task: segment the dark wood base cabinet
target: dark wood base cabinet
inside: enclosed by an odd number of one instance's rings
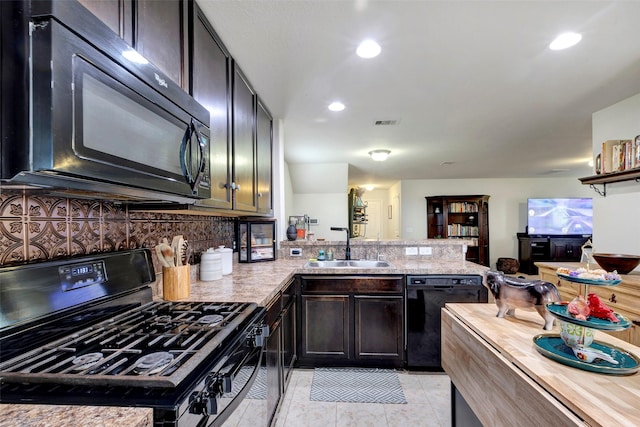
[[[403,335],[403,301],[402,297],[403,281],[402,276],[302,276],[300,281],[299,306],[299,330],[298,365],[302,367],[333,366],[364,366],[401,367],[403,363],[404,346]]]
[[[291,281],[270,303],[267,307],[266,322],[269,327],[269,335],[263,360],[263,367],[266,372],[266,382],[267,392],[265,401],[252,399],[252,404],[259,404],[266,405],[265,411],[268,417],[268,425],[273,425],[277,411],[284,395],[292,368],[296,359],[295,328],[295,282]]]

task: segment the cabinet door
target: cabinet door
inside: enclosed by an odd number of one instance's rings
[[[80,3],[97,17],[111,29],[115,33],[120,37],[124,39],[128,44],[133,45],[131,29],[132,25],[132,0],[79,0]]]
[[[272,143],[273,139],[272,134],[272,118],[270,114],[262,103],[258,101],[256,119],[257,123],[256,144],[256,161],[257,193],[257,210],[261,213],[272,214],[272,208]]]
[[[187,26],[186,1],[180,0],[166,0],[162,1],[148,0],[138,0],[135,2],[134,17],[135,24],[133,39],[133,47],[143,56],[155,65],[176,83],[184,89],[188,88],[186,69],[189,60],[186,33]]]
[[[266,407],[267,420],[269,423],[274,416],[282,394],[282,388],[281,353],[282,349],[281,330],[281,323],[279,318],[276,322],[270,325],[270,334],[267,340],[266,352],[264,356],[265,362],[264,366],[265,371],[267,392]]]
[[[237,65],[234,62],[233,85],[233,108],[233,131],[232,135],[233,145],[233,165],[234,209],[256,212],[255,172],[254,170],[255,160],[255,94],[248,82]]]
[[[228,52],[197,5],[193,4],[194,9],[193,30],[192,40],[193,44],[193,53],[191,74],[192,90],[192,96],[210,111],[210,162],[211,184],[211,198],[204,203],[214,207],[228,209],[232,209],[231,172],[231,150],[229,134],[230,114],[230,82],[231,58]]]
[[[351,356],[349,351],[350,345],[349,333],[350,329],[349,314],[349,295],[302,295],[301,319],[302,337],[300,358],[328,360],[348,360]]]
[[[395,359],[399,367],[402,363],[403,345],[403,301],[401,296],[393,297],[383,297],[354,295],[355,311],[355,359],[367,360]]]
[[[286,384],[292,371],[293,366],[296,361],[296,308],[296,303],[293,299],[283,310],[281,322],[282,336],[283,382],[283,393]]]
[[[575,239],[563,239],[551,238],[550,241],[551,258],[555,261],[580,261],[581,249],[580,247],[582,243],[578,243]]]

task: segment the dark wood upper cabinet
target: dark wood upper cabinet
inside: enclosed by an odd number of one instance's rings
[[[176,83],[184,89],[188,89],[188,80],[187,67],[189,63],[187,30],[188,26],[188,0],[79,0],[79,2],[95,15],[117,34]]]
[[[133,47],[142,55],[163,71],[166,75],[183,88],[188,89],[186,66],[189,62],[188,54],[187,25],[187,1],[181,0],[137,0],[134,4],[134,14]]]
[[[120,37],[124,39],[128,44],[133,45],[132,34],[133,23],[132,14],[133,5],[132,0],[78,0],[81,4],[91,12],[110,28],[115,33]]]
[[[258,212],[266,214],[272,214],[273,210],[272,195],[272,167],[273,121],[271,115],[259,99],[257,107],[256,123],[256,150],[257,208]]]
[[[190,76],[192,96],[210,111],[210,154],[211,198],[202,203],[216,208],[231,209],[232,205],[231,175],[232,169],[231,156],[230,121],[231,89],[230,84],[231,58],[228,52],[198,6],[194,2],[192,12],[192,34],[191,69]]]
[[[232,121],[233,161],[233,171],[234,209],[246,211],[256,212],[255,165],[255,130],[256,98],[255,93],[238,65],[234,61],[234,66],[232,90]]]

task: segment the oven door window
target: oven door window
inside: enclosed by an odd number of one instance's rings
[[[180,146],[189,124],[160,107],[161,98],[153,102],[146,98],[155,95],[160,98],[158,94],[146,94],[146,97],[132,90],[85,60],[80,56],[75,56],[73,61],[74,79],[74,97],[73,150],[78,157],[102,163],[121,167],[152,175],[184,181],[183,170],[180,159]],[[197,157],[200,150],[194,150]]]

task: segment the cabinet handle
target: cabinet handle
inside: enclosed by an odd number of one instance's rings
[[[257,195],[257,197],[263,197],[263,193],[262,192],[258,192]]]
[[[562,283],[561,280],[558,280],[557,285],[557,287],[562,287]]]
[[[616,298],[616,296],[613,292],[610,297],[611,298],[608,298],[609,301],[613,303],[617,303]]]

